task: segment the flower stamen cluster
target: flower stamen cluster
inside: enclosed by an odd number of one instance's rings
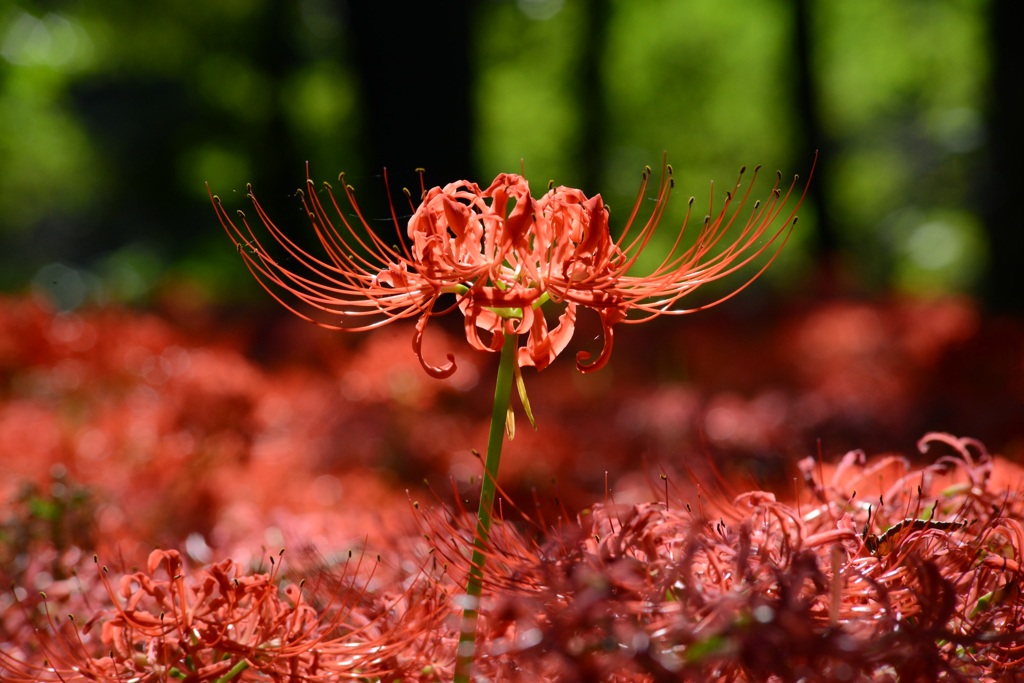
[[[298,315],[327,328],[352,331],[372,329],[399,319],[417,318],[413,346],[426,372],[442,379],[457,369],[451,353],[443,366],[430,363],[423,357],[422,340],[429,320],[457,308],[464,314],[466,339],[476,350],[499,351],[508,337],[525,339],[517,354],[517,365],[544,369],[569,345],[581,306],[599,316],[605,343],[596,358],[584,350],[577,354],[577,369],[586,372],[604,367],[611,355],[615,324],[642,322],[662,315],[690,313],[726,301],[755,280],[779,253],[796,221],[803,194],[789,214],[782,214],[796,187],[797,177],[784,193],[780,173],[766,201],[756,201],[744,221],[740,217],[748,203],[756,177],[742,190],[743,172],[716,213],[712,191],[711,209],[692,244],[684,246],[693,198],[671,248],[652,271],[634,275],[638,261],[662,222],[673,186],[671,166],[665,165],[655,194],[653,211],[642,224],[639,218],[652,177],[648,167],[626,224],[617,240],[611,237],[608,208],[599,194],[589,198],[580,190],[558,185],[535,199],[522,175],[501,174],[486,188],[464,180],[425,190],[403,233],[393,206],[392,218],[399,247],[390,245],[369,228],[348,185],[343,188],[353,216],[340,208],[330,185],[324,185],[324,195],[336,219],[326,209],[311,178],[300,196],[326,257],[312,255],[276,226],[249,191],[259,221],[286,256],[275,258],[240,211],[241,225],[236,225],[217,197],[212,197],[218,217],[254,275],[275,298]],[[703,286],[734,274],[767,254],[766,262],[738,288],[703,305],[683,309],[677,304]],[[552,327],[543,309],[558,307],[558,318]],[[444,296],[453,296],[455,304],[440,302]]]

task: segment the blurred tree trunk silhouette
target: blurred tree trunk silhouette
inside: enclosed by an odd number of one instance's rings
[[[206,208],[186,201],[173,183],[174,165],[195,138],[206,137],[228,140],[250,152],[254,174],[249,179],[257,188],[266,188],[260,198],[271,215],[294,211],[296,203],[291,193],[301,185],[304,159],[286,118],[283,92],[287,81],[301,62],[294,31],[286,30],[295,23],[295,4],[287,0],[275,0],[264,5],[240,27],[245,39],[227,33],[225,42],[244,64],[251,63],[262,78],[269,104],[267,117],[244,122],[213,112],[184,78],[154,74],[143,69],[106,70],[71,83],[70,91],[74,109],[92,137],[99,141],[108,160],[111,188],[137,188],[132,192],[122,193],[95,214],[76,218],[81,222],[66,239],[43,241],[48,258],[66,258],[74,263],[89,264],[93,259],[139,241],[157,247],[170,258],[176,258],[211,232]],[[236,76],[229,72],[223,76],[227,82]]]
[[[1024,57],[1018,21],[1013,19],[1019,9],[1018,0],[993,0],[989,10],[992,80],[989,90],[992,99],[989,103],[991,164],[992,170],[984,192],[986,226],[989,239],[990,265],[985,291],[987,303],[994,309],[1017,313],[1024,312],[1024,283],[1020,261],[1024,251],[1024,222],[1020,210],[1019,192],[1024,183],[1021,161],[1024,155],[1024,88],[1021,81],[1020,64]]]
[[[579,153],[582,188],[588,195],[600,192],[606,158],[606,128],[608,112],[603,77],[603,56],[607,48],[607,39],[611,8],[608,0],[592,0],[584,6],[583,48],[580,60],[580,77],[577,81],[579,100],[577,104],[582,129],[579,141]]]
[[[818,285],[823,295],[833,294],[838,284],[840,261],[840,246],[835,227],[830,219],[828,189],[828,174],[831,146],[822,127],[818,102],[819,95],[814,67],[814,49],[812,38],[813,17],[810,0],[795,0],[792,5],[792,17],[795,70],[795,93],[799,134],[796,148],[799,167],[813,158],[817,150],[818,156],[815,171],[815,178],[809,190],[809,198],[817,212],[813,247],[819,279]],[[805,178],[808,171],[801,171],[801,176]]]
[[[425,167],[427,184],[443,184],[462,178],[474,180],[472,95],[474,75],[470,62],[472,27],[471,20],[472,0],[457,0],[441,4],[427,3],[371,2],[352,0],[348,5],[354,48],[353,57],[362,95],[363,156],[367,170],[374,172],[385,166],[394,181],[392,187],[405,185],[413,189],[414,168]]]
[[[295,41],[296,32],[288,29],[297,23],[297,6],[289,0],[274,0],[267,4],[255,22],[253,32],[257,38],[252,44],[259,47],[251,52],[253,63],[266,80],[270,102],[269,115],[258,135],[249,136],[253,167],[257,175],[250,180],[255,186],[270,190],[261,194],[261,201],[271,215],[293,215],[297,203],[293,196],[294,191],[303,186],[303,163],[307,157],[299,149],[294,135],[288,123],[284,102],[286,82],[303,61]]]

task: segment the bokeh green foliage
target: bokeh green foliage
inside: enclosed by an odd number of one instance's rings
[[[57,292],[55,273],[73,272],[88,294],[70,302],[97,296],[144,301],[167,280],[193,279],[219,299],[252,292],[220,235],[206,199],[206,181],[233,207],[244,208],[245,182],[253,181],[283,224],[300,231],[306,227],[291,192],[303,182],[302,160],[309,160],[318,180],[347,170],[362,192],[379,181],[376,160],[361,158],[359,82],[347,50],[352,32],[342,5],[324,0],[260,1],[53,3],[22,0],[0,10],[0,287],[15,290],[30,282]],[[691,193],[702,217],[713,178],[718,202],[743,164],[805,175],[812,161],[799,151],[803,134],[794,102],[796,61],[791,3],[735,0],[608,0],[607,38],[599,53],[603,90],[597,103],[581,97],[579,76],[588,39],[583,0],[502,0],[475,6],[472,61],[475,72],[475,157],[482,184],[499,171],[518,171],[521,161],[534,185],[582,183],[583,120],[596,114],[604,117],[600,187],[617,220],[626,218],[644,165],[658,166],[665,151],[676,171],[677,197],[671,217],[678,220]],[[988,66],[984,2],[966,0],[836,3],[812,0],[812,68],[823,130],[830,142],[825,206],[807,205],[798,230],[772,275],[776,285],[797,284],[814,266],[809,246],[817,215],[827,215],[836,227],[845,259],[865,287],[924,291],[971,290],[985,264],[986,240],[975,197],[984,150]],[[382,65],[381,78],[438,78],[439,99],[432,103],[409,103],[410,121],[420,106],[443,106],[444,74],[420,74],[414,65]],[[273,52],[277,35],[292,51]]]
[[[202,3],[155,2],[144,5],[114,0],[101,4],[20,3],[0,10],[0,178],[0,239],[5,244],[0,288],[19,288],[31,280],[68,306],[92,297],[145,301],[168,278],[198,280],[208,288],[230,295],[228,259],[219,253],[224,245],[209,207],[206,181],[241,204],[247,182],[287,179],[274,195],[290,195],[302,182],[302,168],[276,169],[279,146],[301,147],[312,164],[331,169],[350,155],[358,128],[352,72],[339,57],[343,37],[339,18],[326,3],[307,2],[283,8],[269,2],[215,1]],[[268,51],[266,41],[274,32],[293,33],[285,42],[302,49],[283,58]]]
[[[822,120],[830,137],[836,141],[835,163],[829,180],[834,204],[825,208],[842,233],[845,248],[869,281],[915,291],[971,290],[986,262],[986,241],[978,207],[986,138],[989,73],[984,1],[913,2],[816,3],[816,34],[830,37],[819,41],[815,61],[821,91]]]

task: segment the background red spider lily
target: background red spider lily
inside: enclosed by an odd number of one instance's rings
[[[985,433],[992,452],[1019,459],[1022,389],[1005,369],[1019,362],[1024,329],[980,314],[965,300],[893,301],[876,305],[841,301],[791,307],[753,325],[741,308],[620,335],[621,356],[602,373],[585,377],[557,366],[530,378],[538,431],[520,429],[505,458],[501,532],[495,535],[482,667],[504,676],[603,676],[637,680],[690,671],[736,679],[811,670],[895,671],[916,658],[942,670],[993,672],[1012,661],[1013,641],[999,640],[1019,613],[1013,578],[1019,569],[1019,476],[999,460],[991,471],[970,442],[937,442],[923,455],[916,439],[938,422],[964,433]],[[2,313],[0,443],[4,456],[3,579],[16,588],[2,595],[5,677],[44,677],[42,657],[69,671],[88,653],[97,676],[115,676],[158,659],[107,661],[102,628],[133,600],[117,587],[138,568],[157,582],[172,578],[145,560],[153,546],[182,552],[184,602],[221,599],[201,586],[220,561],[239,579],[273,573],[278,588],[258,598],[270,621],[304,601],[318,611],[289,646],[267,631],[238,677],[314,663],[298,658],[302,643],[330,643],[314,667],[344,666],[343,650],[381,648],[380,671],[423,677],[450,675],[458,626],[451,609],[466,569],[467,509],[482,467],[473,452],[487,432],[485,362],[466,350],[457,374],[445,382],[427,378],[408,346],[408,329],[385,330],[356,339],[333,336],[288,319],[219,319],[215,328],[189,330],[167,315],[109,309],[58,315],[31,299],[5,299]],[[745,545],[758,568],[743,599],[707,603],[716,582],[694,559]],[[884,557],[871,558],[859,540],[865,531],[879,535],[906,517],[927,516],[938,499],[941,518],[971,521],[966,530],[920,530]],[[130,652],[176,652],[186,622],[168,621],[157,641],[142,627],[170,610],[155,605],[136,615]],[[210,651],[192,653],[196,676],[221,677],[240,661],[238,648],[209,640]],[[893,443],[903,457],[870,471],[854,458],[833,475],[835,457],[856,446],[874,452]],[[653,553],[700,599],[683,600],[656,575],[634,563]],[[857,631],[862,603],[873,613],[913,616],[916,631],[890,631],[886,619]],[[658,595],[657,610],[627,629],[609,626]],[[250,619],[251,605],[236,613],[208,611],[210,629]],[[340,613],[372,626],[346,641],[332,619]],[[771,551],[751,510],[791,520],[789,531],[768,525]],[[763,486],[788,503],[734,496]],[[757,659],[765,647],[785,648],[785,665]],[[714,604],[714,630],[693,630],[710,613],[685,611]],[[432,343],[460,350],[458,329],[448,337],[439,330]],[[820,451],[827,462],[801,471],[796,462]],[[849,567],[848,579],[835,590],[833,562]],[[836,618],[853,628],[844,637],[827,633]],[[599,646],[611,637],[626,646],[609,653]],[[996,393],[987,377],[1011,377]],[[927,477],[920,468],[948,455]]]

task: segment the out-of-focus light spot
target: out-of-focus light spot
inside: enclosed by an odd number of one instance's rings
[[[61,263],[52,263],[41,267],[32,281],[32,288],[47,299],[60,311],[68,311],[76,309],[84,303],[95,288],[95,278],[89,274]]]
[[[269,526],[264,533],[264,540],[268,548],[284,548],[286,544],[285,540],[285,536],[282,530],[278,527],[274,526]]]
[[[136,243],[121,248],[104,258],[95,271],[102,283],[103,294],[105,298],[120,302],[140,302],[149,294],[154,282],[158,280],[164,267],[163,260],[158,252],[144,244]]]
[[[107,455],[110,448],[110,441],[107,435],[100,429],[89,427],[81,431],[77,437],[76,450],[78,457],[83,460],[91,462],[96,461]]]
[[[48,572],[44,571],[40,571],[32,577],[35,590],[38,592],[49,588],[53,582],[53,576]]]
[[[400,403],[410,404],[415,403],[419,396],[422,382],[420,376],[402,368],[395,367],[386,375],[387,386],[392,398]]]
[[[730,441],[739,429],[742,417],[739,411],[732,406],[723,406],[710,409],[705,418],[705,427],[708,437],[717,442]]]
[[[87,33],[80,25],[60,14],[50,13],[40,19],[26,12],[21,12],[9,23],[7,31],[0,40],[0,55],[7,61],[18,66],[47,66],[57,68],[64,68],[74,65],[79,67],[90,60],[92,53],[92,45]]]
[[[983,228],[977,216],[961,211],[936,210],[927,212],[907,211],[894,222],[900,260],[897,268],[898,278],[902,287],[913,292],[939,292],[967,288],[973,285],[980,275],[987,259],[986,240]]]
[[[522,13],[532,20],[540,21],[544,21],[552,18],[560,12],[564,5],[564,0],[517,0],[517,6]]]
[[[479,380],[479,373],[476,367],[466,361],[458,366],[458,371],[445,380],[451,387],[457,391],[465,392],[475,387]]]
[[[941,110],[935,113],[929,122],[929,127],[935,136],[945,148],[954,153],[967,153],[979,148],[985,141],[986,133],[982,116],[977,110],[966,107],[959,107]]]
[[[97,524],[100,534],[113,534],[124,530],[125,518],[123,511],[112,505],[102,508],[97,517]]]
[[[312,482],[311,489],[311,494],[314,501],[321,505],[328,507],[336,505],[341,499],[342,493],[342,487],[340,482],[336,476],[324,474],[318,477]]]
[[[178,176],[183,187],[190,188],[196,196],[205,198],[207,192],[206,185],[208,182],[215,194],[222,193],[226,203],[234,200],[229,197],[244,192],[246,182],[254,173],[250,167],[246,156],[243,152],[212,144],[210,145],[198,145],[187,150],[182,154],[178,167]]]
[[[344,375],[341,379],[341,387],[342,395],[348,400],[352,402],[359,402],[367,398],[370,392],[371,386],[370,378],[364,373],[357,370],[351,370]]]
[[[176,345],[171,345],[166,348],[161,355],[160,361],[165,371],[171,376],[182,375],[190,369],[192,364],[192,356],[188,350]]]
[[[71,313],[63,313],[54,316],[48,336],[51,342],[70,351],[79,352],[84,352],[92,349],[97,339],[98,334],[94,326],[84,321],[81,316]]]
[[[944,222],[929,222],[918,226],[913,232],[907,241],[907,249],[911,257],[920,267],[931,270],[943,268],[952,264],[964,247],[964,241],[960,232],[951,224]]]
[[[209,562],[213,556],[212,550],[201,533],[193,532],[186,537],[185,544],[186,553],[194,560],[198,562],[205,563]]]

